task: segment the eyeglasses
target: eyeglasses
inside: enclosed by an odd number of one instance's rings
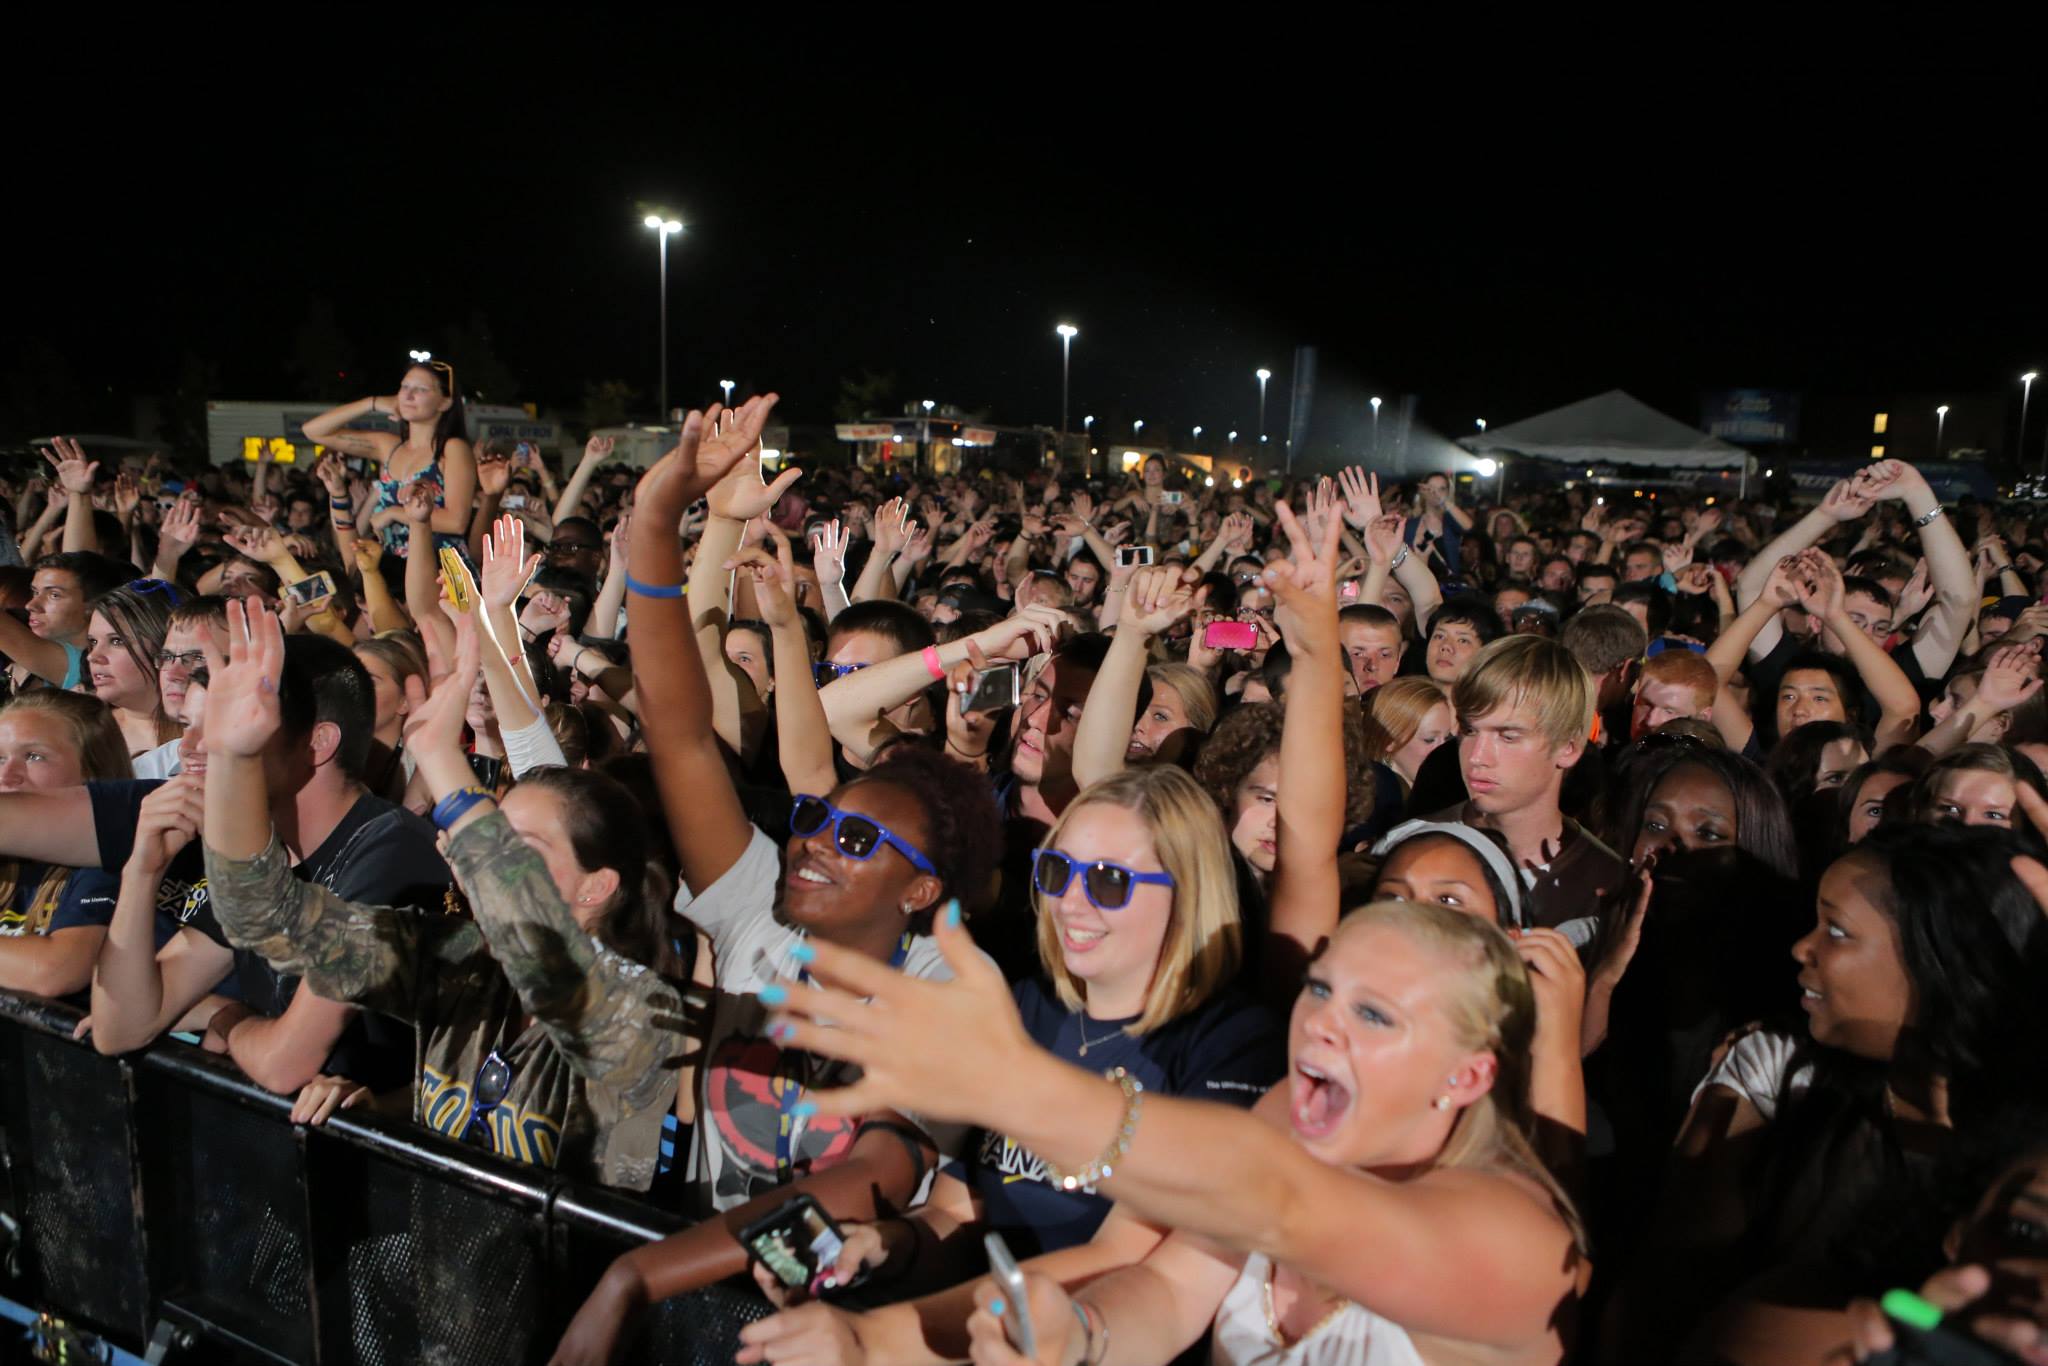
[[[469,1117],[461,1133],[461,1142],[488,1147],[494,1152],[498,1151],[495,1132],[487,1119],[503,1102],[508,1094],[514,1077],[514,1068],[494,1049],[483,1060],[473,1080],[471,1091],[472,1105]]]
[[[189,674],[194,674],[203,669],[207,660],[204,651],[193,650],[181,652],[160,651],[156,658],[156,667],[160,672],[177,668]]]
[[[815,835],[829,824],[833,830],[835,845],[842,855],[860,861],[868,861],[883,844],[895,848],[918,871],[936,877],[936,869],[922,853],[887,828],[869,818],[840,810],[822,797],[801,795],[796,798],[790,820],[791,833],[805,838]]]
[[[818,686],[824,686],[846,675],[870,666],[864,663],[842,664],[823,661],[814,665],[814,677]]]
[[[1165,872],[1146,873],[1104,861],[1081,863],[1056,850],[1040,849],[1034,853],[1033,880],[1037,889],[1046,896],[1056,898],[1064,895],[1077,871],[1081,875],[1084,894],[1091,905],[1104,912],[1127,908],[1137,885],[1176,886],[1173,877]]]

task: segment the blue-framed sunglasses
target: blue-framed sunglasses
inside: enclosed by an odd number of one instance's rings
[[[163,593],[174,608],[182,603],[182,594],[175,584],[156,578],[141,578],[130,582],[125,585],[128,589],[139,594]]]
[[[790,819],[791,832],[799,837],[810,837],[831,825],[837,850],[847,857],[861,861],[869,860],[881,846],[887,845],[902,854],[916,870],[937,877],[935,867],[919,850],[871,818],[842,811],[824,798],[810,795],[798,795],[795,800]]]
[[[494,1049],[483,1060],[473,1080],[471,1112],[460,1136],[462,1142],[497,1150],[495,1131],[486,1118],[503,1103],[512,1085],[515,1069]]]
[[[1137,885],[1176,886],[1173,877],[1165,872],[1146,873],[1104,861],[1083,863],[1053,849],[1038,849],[1033,856],[1033,883],[1046,896],[1056,898],[1064,895],[1077,872],[1081,875],[1083,891],[1088,901],[1099,910],[1114,911],[1127,908]]]
[[[866,663],[839,664],[828,661],[820,661],[814,665],[814,678],[817,685],[823,687],[851,673],[869,667]]]

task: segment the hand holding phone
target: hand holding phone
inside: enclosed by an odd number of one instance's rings
[[[1036,1337],[1029,1309],[1026,1284],[1020,1268],[999,1233],[988,1233],[983,1241],[989,1257],[992,1277],[1003,1294],[1003,1319],[1006,1333],[1012,1345],[1026,1358],[1036,1358]]]
[[[282,593],[286,600],[294,605],[305,606],[334,595],[336,588],[332,573],[323,570],[308,577],[283,586]]]
[[[1154,552],[1151,545],[1118,546],[1115,553],[1118,567],[1130,567],[1149,566],[1154,563]]]
[[[960,706],[962,715],[1013,708],[1020,701],[1020,666],[1013,661],[977,670],[972,690],[962,698]]]
[[[1258,628],[1253,622],[1221,620],[1211,623],[1205,628],[1202,641],[1204,648],[1212,650],[1252,650],[1258,647]]]

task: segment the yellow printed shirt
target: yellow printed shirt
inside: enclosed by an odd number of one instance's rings
[[[360,905],[294,877],[277,839],[251,861],[230,860],[206,849],[213,912],[232,944],[260,953],[280,971],[301,974],[320,995],[412,1021],[420,1063],[413,1118],[458,1141],[474,1124],[501,1155],[622,1189],[647,1190],[655,1175],[663,1116],[673,1105],[686,1039],[681,991],[658,974],[600,945],[577,925],[539,858],[495,811],[461,830],[446,852],[477,919]],[[479,1070],[494,1051],[511,1069],[510,1085],[496,1108],[479,1115],[475,1095]]]

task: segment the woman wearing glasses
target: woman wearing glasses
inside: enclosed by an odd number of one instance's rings
[[[475,920],[355,904],[292,874],[269,820],[262,754],[279,727],[284,638],[275,617],[259,603],[229,605],[229,664],[210,676],[204,840],[212,907],[229,939],[308,981],[320,995],[414,1022],[422,1067],[412,1108],[418,1123],[507,1157],[625,1189],[646,1190],[655,1178],[664,1120],[675,1099],[683,1013],[662,907],[648,902],[647,831],[626,788],[589,772],[556,770],[520,785],[499,804],[476,785],[461,745],[463,714],[480,668],[479,634],[468,616],[458,618],[456,669],[425,699],[414,681],[407,743],[436,802],[433,815]],[[338,1084],[303,1092],[293,1116],[311,1124],[366,1098],[360,1088]]]
[[[949,973],[927,932],[933,911],[949,897],[973,901],[984,895],[1001,836],[993,800],[982,778],[934,753],[903,747],[850,782],[796,799],[785,844],[748,820],[715,729],[704,659],[691,637],[698,597],[679,594],[683,559],[674,529],[686,509],[726,476],[761,487],[757,464],[746,460],[775,399],[752,399],[719,424],[719,410],[688,416],[679,446],[642,476],[631,521],[628,566],[635,688],[641,700],[646,741],[687,889],[678,908],[711,939],[716,963],[715,1010],[699,1069],[697,1118],[689,1165],[694,1202],[708,1217],[695,1228],[617,1259],[572,1324],[557,1357],[566,1361],[607,1361],[626,1319],[641,1306],[743,1271],[748,1258],[734,1232],[803,1190],[838,1220],[865,1220],[918,1199],[940,1154],[957,1148],[957,1131],[935,1131],[914,1116],[888,1111],[815,1123],[807,1110],[813,1090],[845,1081],[845,1071],[783,1047],[766,1029],[776,978],[798,976],[816,941],[835,944],[913,977]]]
[[[402,509],[404,488],[422,479],[436,490],[436,504],[430,523],[436,544],[460,547],[466,543],[477,480],[474,452],[467,438],[463,405],[452,366],[439,360],[415,364],[406,371],[396,396],[373,396],[331,409],[305,422],[306,437],[349,456],[379,463],[377,494],[369,527],[379,535],[387,551],[405,555],[410,531]],[[395,418],[398,432],[349,430],[346,424],[375,414]]]

